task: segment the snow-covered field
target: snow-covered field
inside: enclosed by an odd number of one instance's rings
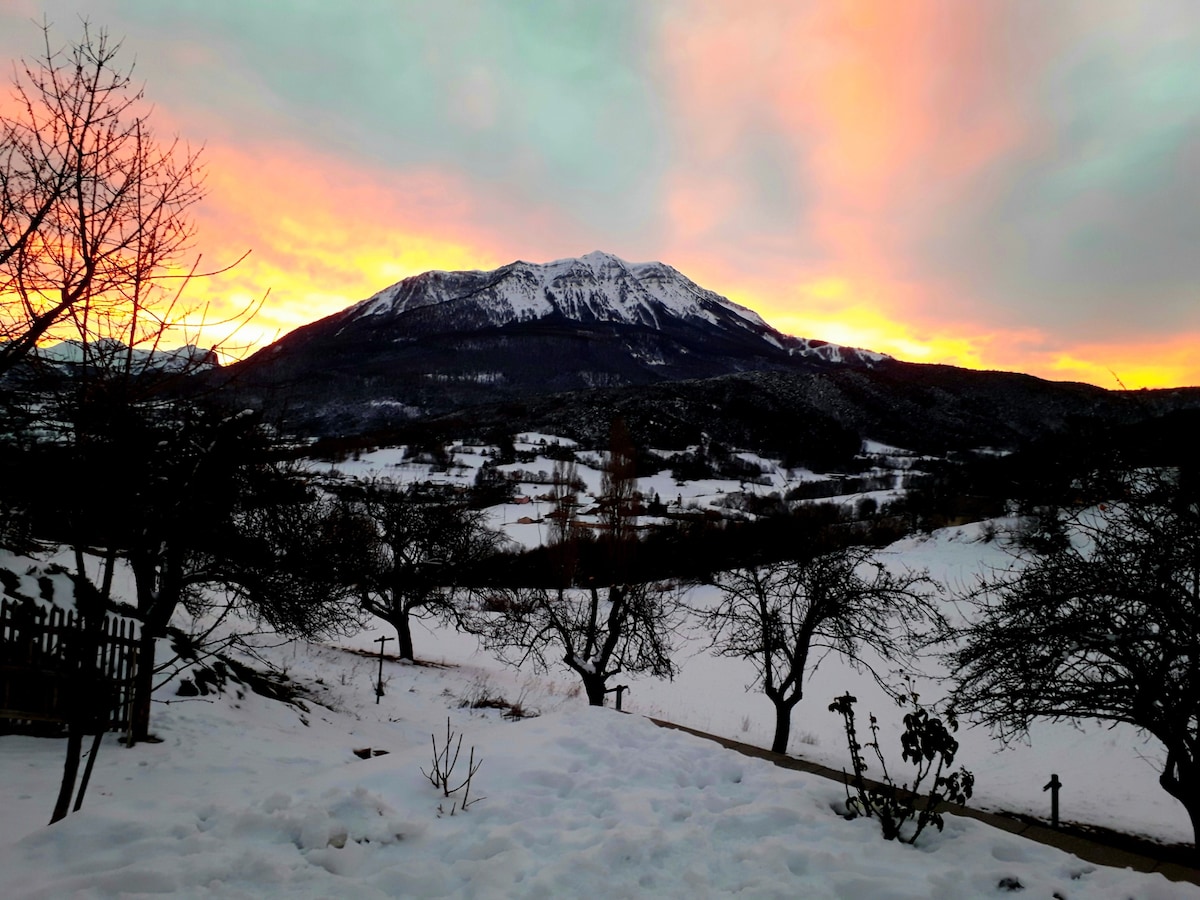
[[[447,667],[385,664],[386,695],[374,704],[375,662],[333,647],[293,643],[265,651],[296,680],[317,690],[307,713],[252,694],[180,700],[165,690],[153,724],[164,742],[124,749],[110,736],[102,749],[85,808],[51,828],[43,827],[54,797],[62,748],[60,741],[11,736],[0,738],[0,861],[4,898],[177,897],[743,897],[952,898],[996,896],[1002,879],[1014,879],[1037,897],[1200,897],[1200,889],[1149,875],[1093,866],[1053,849],[956,817],[913,847],[883,842],[871,820],[844,821],[835,811],[844,793],[832,782],[750,759],[689,735],[659,728],[640,716],[587,708],[567,678],[537,678],[497,667],[452,633],[422,634],[424,655],[447,660]],[[465,737],[461,770],[470,746],[482,762],[470,792],[481,799],[464,812],[440,795],[420,772],[432,762],[431,734],[443,735],[447,718]],[[514,721],[460,704],[483,694],[498,695],[541,711],[540,717]],[[722,685],[701,706],[741,694],[694,658],[677,686]],[[824,698],[814,697],[804,714],[826,718]],[[756,715],[743,702],[720,717]],[[992,780],[988,769],[972,759],[984,787]],[[388,753],[361,760],[353,751],[367,748]]]
[[[337,646],[261,640],[260,656],[311,692],[303,710],[245,692],[181,699],[171,683],[160,692],[152,726],[164,742],[124,749],[111,734],[102,747],[84,809],[47,829],[61,769],[63,741],[0,736],[0,898],[128,897],[666,897],[961,898],[1006,895],[1000,881],[1013,878],[1035,897],[1200,897],[1200,889],[1151,875],[1101,868],[970,820],[949,818],[945,833],[927,833],[915,848],[882,841],[875,822],[837,815],[845,791],[835,783],[747,758],[692,736],[659,728],[643,718],[651,715],[766,747],[773,729],[771,704],[747,687],[753,675],[745,663],[712,656],[703,635],[683,630],[675,639],[681,674],[672,682],[629,677],[625,706],[633,715],[588,708],[571,673],[514,671],[478,649],[474,638],[436,627],[415,629],[416,655],[431,665],[384,664],[385,695],[375,703],[376,661],[357,654],[390,630],[381,624]],[[1156,749],[1130,730],[1061,724],[1038,726],[1028,744],[1003,750],[982,729],[963,729],[958,760],[977,774],[975,805],[1048,815],[1044,785],[1055,772],[1063,782],[1063,817],[1178,842],[1191,839],[1187,816],[1157,785]],[[873,710],[883,723],[885,750],[897,757],[900,712],[866,676],[831,658],[819,665],[796,712],[790,752],[840,768],[849,762],[839,719],[826,706],[846,690],[858,696],[860,719]],[[984,540],[991,530],[974,525],[901,540],[883,553],[889,564],[926,568],[944,585],[968,585],[974,572],[1010,561],[1002,542]],[[447,719],[465,737],[460,772],[470,746],[483,761],[470,793],[481,799],[464,812],[430,785],[431,735],[444,735]],[[664,473],[662,486],[704,505],[742,486],[733,483],[678,486]],[[470,702],[498,697],[541,715],[513,722]],[[396,457],[385,452],[341,467],[353,474],[401,470]],[[917,685],[927,702],[945,692],[932,660]],[[516,506],[492,511],[499,525],[516,524]],[[537,522],[524,524],[529,543],[537,541]],[[353,751],[368,749],[387,752],[361,760]],[[709,589],[696,589],[690,602],[702,604]],[[777,472],[784,484],[808,476]],[[579,469],[589,486],[595,470]]]
[[[600,493],[606,453],[577,449],[570,439],[537,433],[517,434],[514,447],[524,460],[496,466],[498,471],[516,480],[517,501],[491,508],[490,524],[516,545],[533,548],[546,540],[549,534],[542,518],[553,509],[549,496],[556,460],[543,454],[556,447],[576,450],[576,477],[582,482],[580,522],[595,521],[586,510]],[[715,512],[725,515],[738,508],[741,495],[757,497],[781,496],[799,485],[834,478],[803,468],[784,468],[778,461],[741,451],[735,455],[751,470],[759,469],[757,477],[735,480],[717,478],[677,481],[669,468],[653,475],[637,478],[637,490],[647,501],[657,496],[671,514]],[[447,446],[447,465],[432,465],[404,447],[384,447],[334,463],[310,463],[312,473],[334,479],[375,478],[400,484],[426,480],[469,487],[494,448],[466,446],[459,442]],[[852,507],[868,498],[881,505],[902,496],[905,479],[921,461],[906,451],[869,441],[863,451],[871,472],[891,485],[886,489],[847,495],[829,500]],[[653,451],[668,465],[674,452]],[[645,515],[639,520],[646,525],[657,520]]]

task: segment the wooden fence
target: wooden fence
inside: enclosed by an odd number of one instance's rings
[[[138,640],[136,621],[109,615],[94,635],[85,634],[76,611],[5,598],[0,600],[0,731],[42,733],[80,713],[105,730],[122,730],[128,726],[132,709],[132,692]]]

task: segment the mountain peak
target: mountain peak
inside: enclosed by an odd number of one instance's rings
[[[613,254],[599,250],[594,250],[580,257],[579,260],[588,262],[589,264],[616,265],[623,267],[628,267],[628,263]]]
[[[324,397],[332,384],[343,384],[359,405],[377,402],[417,414],[461,408],[477,403],[599,387],[616,387],[708,378],[750,371],[833,365],[874,366],[881,356],[781,334],[754,312],[698,285],[663,262],[630,263],[602,250],[582,255],[539,264],[518,260],[492,271],[433,271],[407,278],[334,315],[293,332],[249,361],[263,382],[306,380]]]
[[[747,343],[757,353],[873,365],[887,356],[816,340],[786,336],[772,328],[755,312],[695,283],[671,266],[659,261],[630,263],[607,251],[595,250],[580,256],[539,263],[518,260],[492,271],[432,271],[402,280],[331,318],[341,321],[339,329],[364,320],[401,324],[410,338],[543,321],[639,328],[654,331],[692,329]]]
[[[671,267],[661,262],[630,263],[608,252],[596,250],[579,257],[566,258],[540,264],[517,260],[492,272],[473,271],[431,272],[409,278],[385,289],[346,311],[347,319],[404,316],[423,309],[425,317],[435,316],[432,307],[439,307],[456,321],[491,326],[549,318],[658,327],[667,319],[737,328],[759,333],[778,346],[780,336],[754,312],[696,284]]]

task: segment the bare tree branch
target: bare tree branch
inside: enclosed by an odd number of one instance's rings
[[[158,345],[167,329],[180,327],[179,305],[182,286],[199,276],[198,261],[188,262],[195,231],[189,209],[205,195],[201,155],[177,138],[159,142],[152,133],[142,92],[119,62],[121,44],[84,22],[82,38],[63,49],[53,47],[49,25],[43,25],[43,48],[38,58],[19,67],[13,90],[14,113],[0,117],[0,376],[21,362],[46,338],[75,338],[86,344],[101,338],[116,339],[131,347],[147,342]]]

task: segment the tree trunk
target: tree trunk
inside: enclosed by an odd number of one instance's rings
[[[585,691],[590,705],[595,706],[604,706],[605,702],[606,690],[605,679],[595,675],[582,674]]]
[[[134,675],[128,746],[149,740],[157,636],[165,636],[174,610],[178,604],[182,588],[178,579],[168,579],[168,575],[178,568],[169,565],[161,555],[134,552],[129,559],[135,582],[140,630]]]
[[[1200,868],[1200,801],[1194,801],[1185,805],[1193,826],[1193,849],[1191,857],[1191,866]]]
[[[771,746],[771,752],[786,754],[790,737],[791,723],[790,719],[791,708],[785,704],[775,703],[775,710],[776,717],[774,735]]]
[[[1188,758],[1186,751],[1176,752],[1169,748],[1166,767],[1159,780],[1162,787],[1185,807],[1193,827],[1193,847],[1192,864],[1200,867],[1200,768]]]
[[[95,732],[91,749],[76,796],[72,811],[77,812],[81,809],[98,753],[102,742],[106,724],[97,722],[95,728]]]
[[[772,700],[775,708],[776,719],[774,736],[771,747],[772,752],[786,754],[790,738],[791,724],[791,713],[799,698],[789,701],[784,699]]]
[[[397,631],[398,647],[397,655],[399,659],[411,661],[415,660],[412,637],[410,618],[407,611],[401,611],[392,622]]]
[[[107,721],[106,689],[95,663],[101,644],[104,624],[104,609],[99,596],[87,581],[81,579],[76,585],[76,602],[79,613],[78,632],[70,637],[65,658],[69,676],[65,682],[68,737],[63,772],[56,804],[49,825],[64,819],[71,810],[71,802],[75,795],[82,750],[83,738],[89,724],[100,730]],[[84,572],[81,561],[78,570]]]
[[[1200,795],[1194,794],[1186,799],[1175,794],[1168,789],[1184,806],[1189,816],[1193,829],[1193,848],[1191,858],[1191,865],[1200,868]]]
[[[75,789],[82,749],[82,742],[83,736],[81,724],[73,718],[68,727],[67,753],[64,765],[62,779],[56,805],[49,824],[53,824],[65,818],[69,811],[71,802]]]

